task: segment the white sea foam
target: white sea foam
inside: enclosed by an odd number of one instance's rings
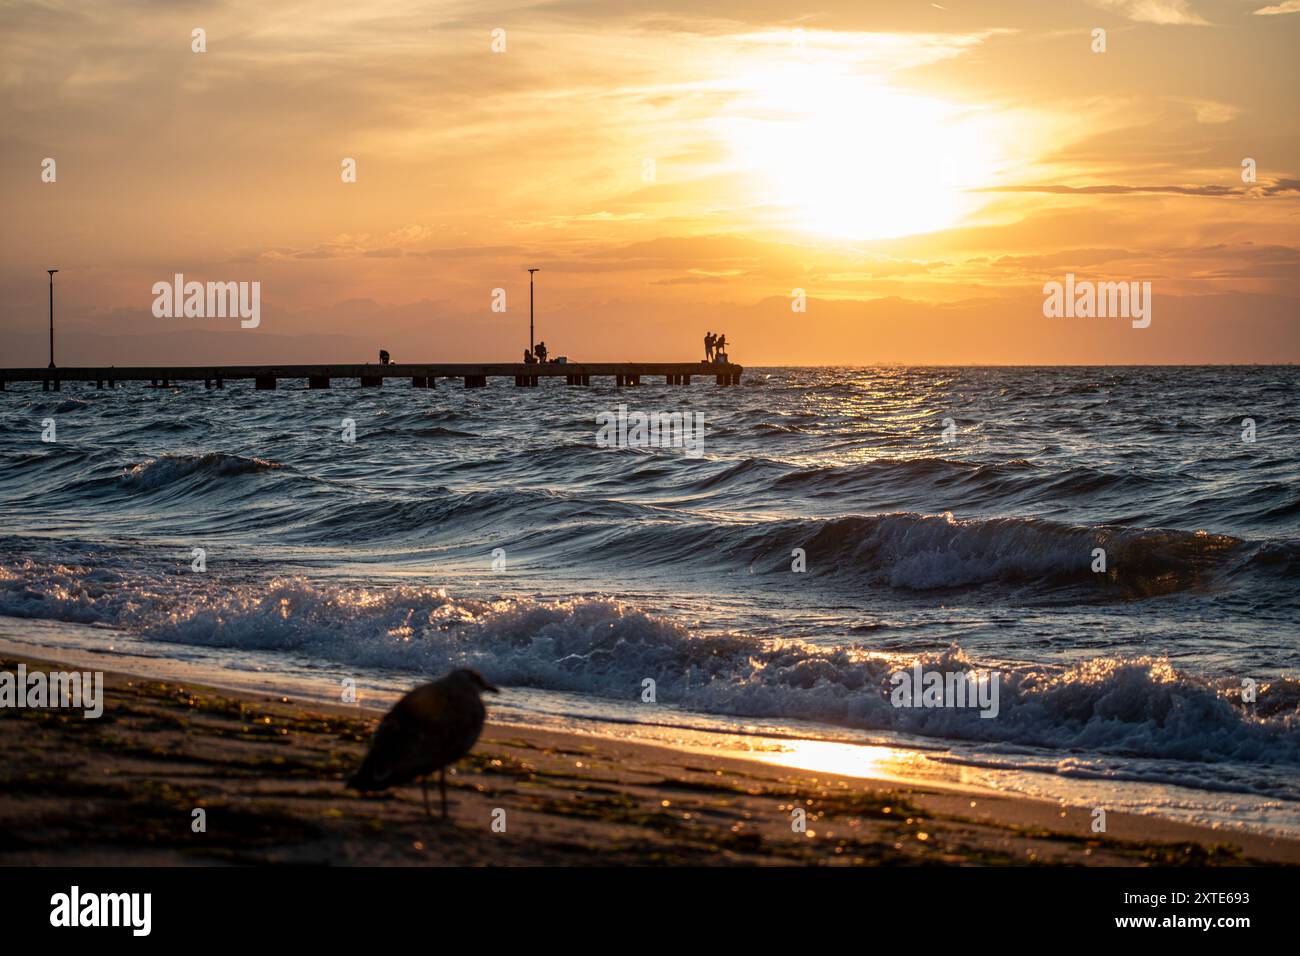
[[[955,648],[911,657],[878,654],[863,646],[818,647],[796,640],[762,641],[740,634],[703,636],[666,617],[611,599],[540,601],[527,599],[467,600],[424,587],[347,587],[284,576],[260,585],[222,587],[188,576],[113,581],[114,573],[67,566],[35,568],[21,563],[0,565],[0,614],[112,624],[157,641],[264,652],[292,652],[341,666],[401,669],[427,675],[460,666],[475,666],[500,683],[634,701],[645,677],[655,678],[659,701],[697,712],[755,718],[804,719],[869,730],[891,730],[934,737],[1096,752],[1124,753],[1202,761],[1233,760],[1300,765],[1300,681],[1263,682],[1256,705],[1241,704],[1238,682],[1183,673],[1165,659],[1101,657],[1066,667],[1019,665],[1001,668],[1000,715],[990,720],[962,708],[898,709],[889,700],[891,673],[918,660],[929,670],[987,669]]]

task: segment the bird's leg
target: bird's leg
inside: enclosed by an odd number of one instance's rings
[[[422,778],[422,788],[424,800],[424,804],[427,816],[432,819],[431,809],[429,805],[428,778],[427,775]]]
[[[440,770],[440,787],[441,793],[442,815],[444,820],[447,816],[447,801],[446,778],[446,769],[444,765]]]

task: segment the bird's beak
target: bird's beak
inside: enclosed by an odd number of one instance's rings
[[[484,681],[485,689],[499,695],[501,692],[499,688],[489,682]]]

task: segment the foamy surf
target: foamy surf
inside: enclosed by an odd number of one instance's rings
[[[473,666],[504,684],[635,702],[647,677],[655,681],[658,700],[686,711],[745,718],[798,719],[869,731],[898,731],[922,737],[1208,762],[1243,761],[1300,766],[1300,682],[1286,678],[1262,682],[1255,703],[1243,704],[1240,681],[1181,670],[1167,659],[1098,657],[1065,667],[973,661],[957,647],[916,655],[883,654],[862,643],[827,648],[794,639],[762,640],[743,633],[699,634],[673,618],[611,598],[541,600],[524,597],[462,599],[441,588],[406,586],[365,587],[320,583],[298,575],[238,586],[211,585],[196,575],[126,577],[84,566],[37,567],[24,563],[0,565],[0,614],[101,624],[129,631],[152,641],[256,652],[291,652],[343,668],[400,670],[422,675]],[[1001,711],[995,721],[959,708],[899,708],[891,702],[891,675],[916,663],[948,672],[995,669],[1001,677]]]

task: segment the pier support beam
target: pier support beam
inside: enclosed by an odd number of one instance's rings
[[[274,390],[277,386],[277,381],[275,376],[270,374],[255,375],[255,389],[260,390]]]
[[[466,375],[464,378],[464,388],[475,388],[486,387],[487,383],[485,375]]]
[[[330,388],[331,382],[329,375],[308,375],[308,389],[326,389]]]

